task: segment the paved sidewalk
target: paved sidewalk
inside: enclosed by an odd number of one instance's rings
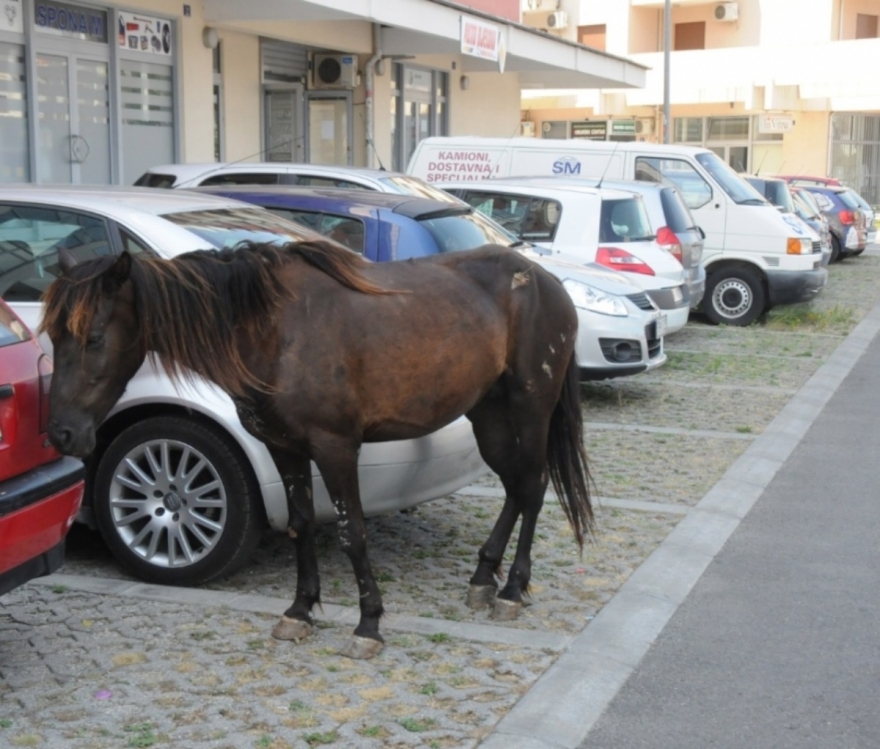
[[[876,637],[880,611],[880,397],[876,396],[880,372],[880,309],[871,312],[716,485],[629,580],[483,743],[481,749],[544,749],[580,746],[584,749],[793,748],[876,749],[880,744],[880,640]]]

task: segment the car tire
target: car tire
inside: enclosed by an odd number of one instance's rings
[[[832,235],[831,239],[832,249],[831,255],[829,263],[839,262],[842,258],[841,245],[840,240],[836,236]]]
[[[758,274],[746,267],[727,267],[710,274],[707,283],[703,304],[704,311],[709,321],[715,324],[724,324],[736,326],[747,326],[759,317],[765,311],[766,297],[762,281]]]
[[[102,453],[96,472],[93,498],[95,519],[102,536],[121,566],[135,576],[150,583],[178,585],[198,585],[229,573],[242,565],[255,549],[265,524],[262,498],[244,456],[230,438],[218,428],[178,416],[162,416],[143,420],[122,431]]]

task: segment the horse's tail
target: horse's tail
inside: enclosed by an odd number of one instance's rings
[[[586,453],[583,442],[583,424],[579,388],[579,369],[573,353],[568,367],[560,396],[551,417],[547,456],[550,479],[575,536],[578,546],[583,547],[586,533],[593,533],[594,519],[590,499],[589,485],[591,480]]]

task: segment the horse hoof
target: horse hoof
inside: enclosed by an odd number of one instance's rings
[[[291,640],[298,641],[304,639],[310,635],[314,627],[307,622],[283,616],[273,630],[272,635],[275,639],[284,640]]]
[[[466,601],[466,605],[473,610],[480,610],[488,607],[495,599],[497,588],[492,585],[471,585],[468,591]]]
[[[517,619],[522,606],[522,602],[511,601],[500,598],[496,598],[490,618],[499,621],[512,621]]]
[[[375,639],[354,635],[346,646],[340,650],[340,655],[354,659],[361,660],[371,659],[381,651],[383,647],[383,643]]]

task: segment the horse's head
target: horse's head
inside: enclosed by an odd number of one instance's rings
[[[50,416],[49,437],[53,445],[62,453],[85,457],[94,450],[96,439],[96,429],[119,398],[145,358],[131,280],[132,258],[128,253],[78,263],[68,251],[61,250],[58,260],[63,273],[47,291],[45,297],[46,308],[42,329],[48,332],[53,345],[54,372],[49,397]]]

